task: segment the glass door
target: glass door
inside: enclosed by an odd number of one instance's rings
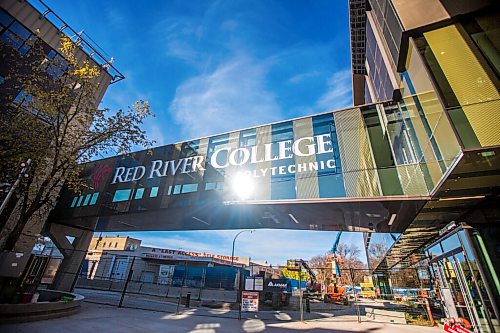
[[[446,313],[449,318],[463,318],[465,323],[469,322],[469,329],[481,333],[499,332],[497,320],[497,311],[494,304],[488,283],[484,278],[484,271],[478,262],[475,254],[472,250],[468,239],[464,233],[464,229],[458,229],[446,235],[426,248],[432,269]]]
[[[467,290],[463,286],[463,281],[460,276],[460,271],[458,270],[453,256],[446,257],[439,261],[438,266],[441,272],[443,279],[443,287],[450,289],[456,311],[459,318],[463,318],[474,327],[478,327],[474,319],[474,315],[471,310],[470,301]]]
[[[481,279],[478,280],[475,274],[470,269],[463,252],[453,255],[456,270],[460,272],[459,276],[462,282],[463,287],[467,292],[469,299],[469,306],[470,306],[476,322],[481,332],[490,332],[489,325],[489,318],[484,305],[484,300],[481,294],[481,290],[485,288],[481,285],[484,283]]]
[[[454,303],[452,307],[448,306],[448,316],[453,317],[456,312],[457,317],[465,319],[465,326],[470,322],[470,328],[477,332],[492,332],[489,328],[487,315],[484,308],[482,300],[478,291],[477,281],[475,281],[464,256],[462,252],[443,258],[437,262],[437,272],[439,276],[441,293],[442,298],[445,303],[450,297],[447,293],[447,289],[449,290]]]

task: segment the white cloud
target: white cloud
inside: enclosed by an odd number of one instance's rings
[[[267,71],[265,64],[256,62],[245,56],[240,56],[222,64],[212,72],[202,74],[186,81],[177,88],[175,97],[171,104],[169,109],[182,132],[190,138],[225,132],[251,126],[258,125],[281,119],[281,110],[273,93],[267,90],[265,84],[265,79]]]
[[[292,84],[296,84],[301,83],[306,80],[310,78],[313,78],[319,76],[321,73],[319,71],[315,70],[307,72],[297,74],[288,79],[288,82]]]
[[[172,57],[176,58],[196,66],[199,65],[202,54],[196,47],[197,44],[202,34],[203,28],[201,24],[195,20],[179,17],[174,18],[168,18],[162,21],[158,25],[158,31],[162,31],[160,37],[165,48],[166,55]]]
[[[316,104],[320,111],[326,111],[339,109],[353,105],[352,104],[352,99],[351,70],[343,70],[333,74],[331,78],[328,81],[328,86],[327,90],[318,100]]]
[[[149,140],[153,140],[155,142],[153,146],[160,146],[168,143],[165,137],[164,132],[161,126],[158,125],[158,123],[155,118],[148,118],[144,123],[143,128],[146,132],[146,135]]]

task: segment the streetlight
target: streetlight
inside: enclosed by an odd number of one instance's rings
[[[10,189],[7,195],[0,206],[0,215],[6,207],[9,200],[20,183],[22,178],[27,178],[30,176],[27,172],[31,163],[31,159],[29,159],[25,162],[21,163],[21,165],[20,165],[22,169],[20,171],[17,179]]]
[[[252,233],[256,230],[243,230],[239,232],[235,235],[235,236],[233,240],[232,247],[231,264],[231,268],[233,265],[234,260],[234,256],[235,242],[237,237],[241,234],[245,232],[249,232]]]

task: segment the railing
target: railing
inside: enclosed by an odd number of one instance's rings
[[[114,58],[110,56],[89,36],[84,31],[78,32],[76,31],[70,26],[59,16],[42,0],[28,0],[29,4],[40,13],[40,18],[44,17],[57,28],[58,28],[61,33],[65,33],[69,37],[92,59],[112,77],[111,85],[112,84],[124,79],[125,77],[113,64]]]

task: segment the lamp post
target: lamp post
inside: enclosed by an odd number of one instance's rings
[[[11,197],[14,193],[14,192],[21,182],[22,177],[27,178],[29,177],[28,170],[31,163],[31,159],[29,159],[25,162],[21,163],[21,168],[22,168],[19,173],[18,177],[15,182],[11,187],[8,193],[0,206],[0,214],[2,213]]]
[[[235,236],[233,240],[232,246],[231,263],[231,268],[233,265],[234,260],[234,256],[235,242],[237,237],[241,234],[245,232],[248,232],[253,233],[254,230],[243,230],[239,232],[235,235]]]

